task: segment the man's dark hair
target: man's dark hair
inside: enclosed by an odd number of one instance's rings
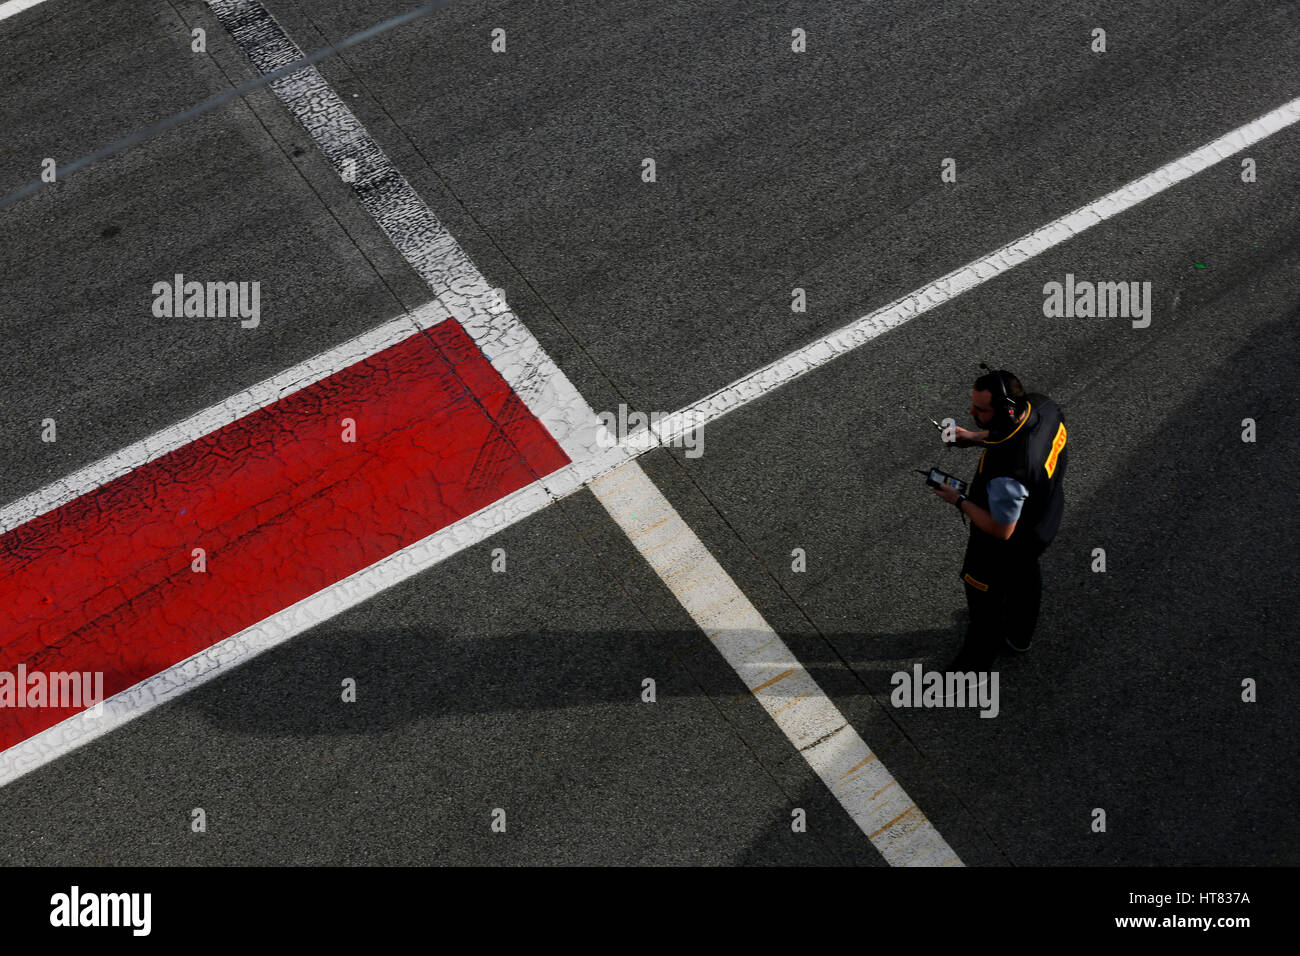
[[[1017,408],[1023,408],[1026,393],[1019,379],[1009,371],[1003,371],[1001,375],[1008,396],[1015,401]],[[998,372],[988,372],[976,378],[973,387],[975,391],[989,391],[997,399],[1001,393],[998,382]]]

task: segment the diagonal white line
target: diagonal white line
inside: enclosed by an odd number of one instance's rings
[[[228,398],[97,461],[0,509],[0,535],[5,533],[209,433],[377,353],[421,331],[449,319],[438,302],[430,302],[410,313],[401,314],[376,328],[321,353],[233,395]]]
[[[574,461],[594,456],[601,426],[593,410],[500,297],[472,261],[315,67],[308,67],[271,82],[271,88],[308,133],[342,179],[351,182],[356,197],[408,263],[427,282],[447,316],[455,317],[496,369]],[[268,74],[304,58],[302,52],[258,0],[208,0],[209,7],[261,73]]]
[[[890,865],[961,866],[960,859],[784,643],[634,460],[589,484],[592,491],[767,712]]]
[[[0,21],[12,17],[45,1],[46,0],[6,0],[8,1],[0,4]]]
[[[1299,97],[1185,155],[1055,220],[762,367],[661,420],[655,430],[661,444],[670,444],[692,429],[713,420],[843,356],[883,334],[939,306],[1160,193],[1300,120]]]

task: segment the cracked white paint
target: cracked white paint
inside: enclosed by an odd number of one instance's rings
[[[7,532],[143,465],[406,339],[420,330],[432,328],[447,319],[438,303],[429,303],[411,312],[400,315],[378,327],[266,379],[184,420],[147,437],[0,509],[0,535]]]
[[[273,81],[270,87],[304,128],[342,179],[347,169],[356,177],[350,184],[359,201],[414,270],[428,283],[446,316],[455,317],[492,364],[573,461],[592,458],[598,445],[599,418],[529,331],[501,301],[494,288],[339,97],[312,66]],[[258,0],[208,0],[211,9],[261,73],[267,74],[300,60],[305,56]]]

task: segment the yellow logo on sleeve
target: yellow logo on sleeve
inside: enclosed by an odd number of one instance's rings
[[[1053,476],[1056,467],[1059,454],[1064,449],[1067,439],[1067,434],[1065,426],[1062,422],[1058,428],[1052,444],[1051,450],[1044,464],[1045,469],[1049,478]]]

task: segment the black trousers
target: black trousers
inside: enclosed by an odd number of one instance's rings
[[[988,670],[998,654],[1010,650],[1028,650],[1036,626],[1041,605],[1042,579],[1037,556],[1006,563],[999,567],[984,567],[969,563],[962,573],[970,619],[965,641],[954,665],[955,670]]]

